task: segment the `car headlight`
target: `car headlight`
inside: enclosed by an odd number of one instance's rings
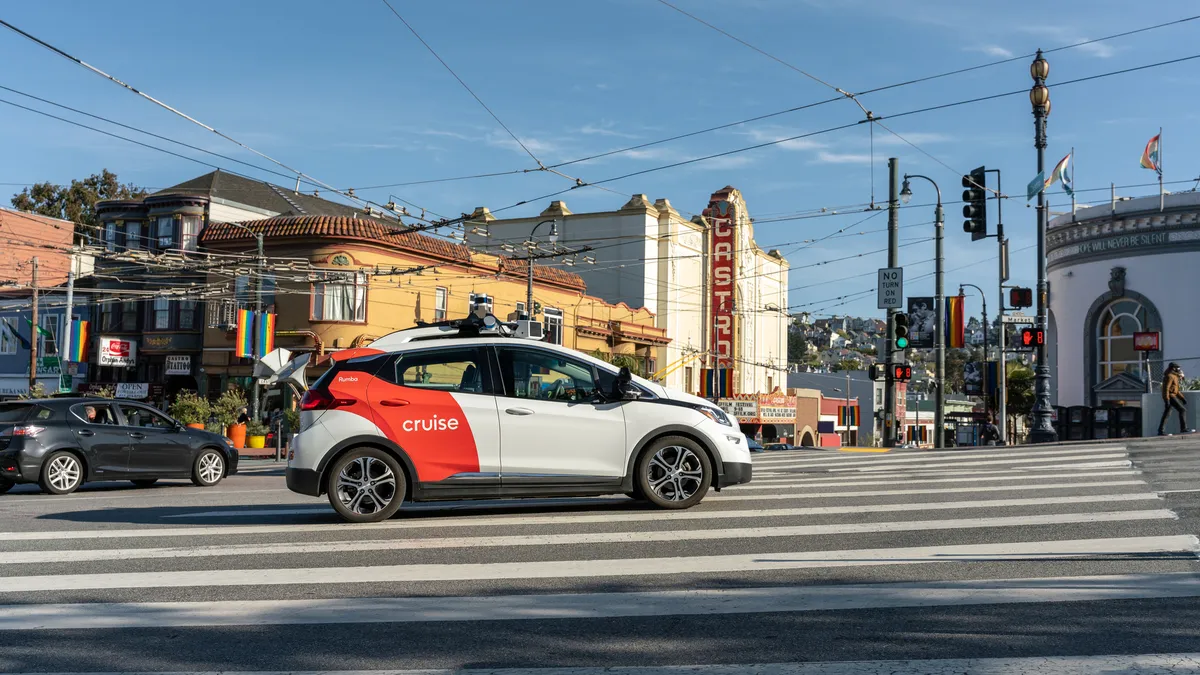
[[[731,420],[721,409],[704,406],[697,406],[696,409],[710,419],[719,424],[732,427],[733,425]]]

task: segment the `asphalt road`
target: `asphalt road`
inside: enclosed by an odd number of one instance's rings
[[[983,672],[1200,672],[1200,436],[1114,443],[876,454],[803,451],[757,455],[754,482],[716,494],[684,513],[654,510],[624,498],[415,505],[385,524],[342,525],[326,502],[289,493],[278,465],[243,462],[244,472],[208,490],[170,481],[142,490],[127,484],[96,484],[64,498],[42,495],[25,485],[0,498],[0,672],[323,671],[436,669],[615,668],[646,674],[685,664],[697,673],[758,672],[766,673]]]

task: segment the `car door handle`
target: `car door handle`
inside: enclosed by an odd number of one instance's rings
[[[91,437],[95,435],[94,431],[88,430],[78,430],[78,435],[85,437]]]
[[[532,410],[525,408],[510,408],[505,410],[506,413],[510,415],[521,416],[525,416],[535,414]]]
[[[388,407],[400,407],[404,406],[409,405],[409,401],[401,399],[396,399],[392,398],[390,399],[384,399],[380,401],[380,405]]]
[[[146,437],[145,433],[139,432],[130,432],[129,436],[132,438],[138,439],[142,439]]]

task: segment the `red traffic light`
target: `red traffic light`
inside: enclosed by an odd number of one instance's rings
[[[1029,347],[1042,345],[1046,343],[1045,335],[1045,331],[1041,329],[1030,328],[1026,328],[1022,330],[1021,336],[1022,346]]]

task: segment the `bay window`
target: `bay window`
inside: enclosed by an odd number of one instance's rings
[[[126,332],[135,332],[138,328],[138,303],[134,301],[121,302],[121,319],[120,330]]]
[[[142,240],[142,224],[137,221],[125,221],[125,249],[130,250],[142,249],[146,247]]]
[[[312,284],[311,319],[315,321],[336,321],[361,323],[366,321],[366,302],[367,296],[366,275],[362,273],[327,273],[323,275],[323,280]]]
[[[104,224],[104,246],[106,251],[111,252],[115,252],[117,248],[118,224],[114,221],[109,221]]]
[[[156,233],[157,247],[161,249],[169,249],[175,247],[175,227],[174,216],[170,215],[166,215],[157,217],[157,228]]]
[[[170,317],[171,301],[166,298],[155,298],[153,301],[153,320],[152,325],[155,330],[165,330],[170,328]]]
[[[186,251],[193,251],[197,250],[198,237],[200,230],[201,216],[197,215],[183,215],[180,222],[180,243],[179,247]]]

